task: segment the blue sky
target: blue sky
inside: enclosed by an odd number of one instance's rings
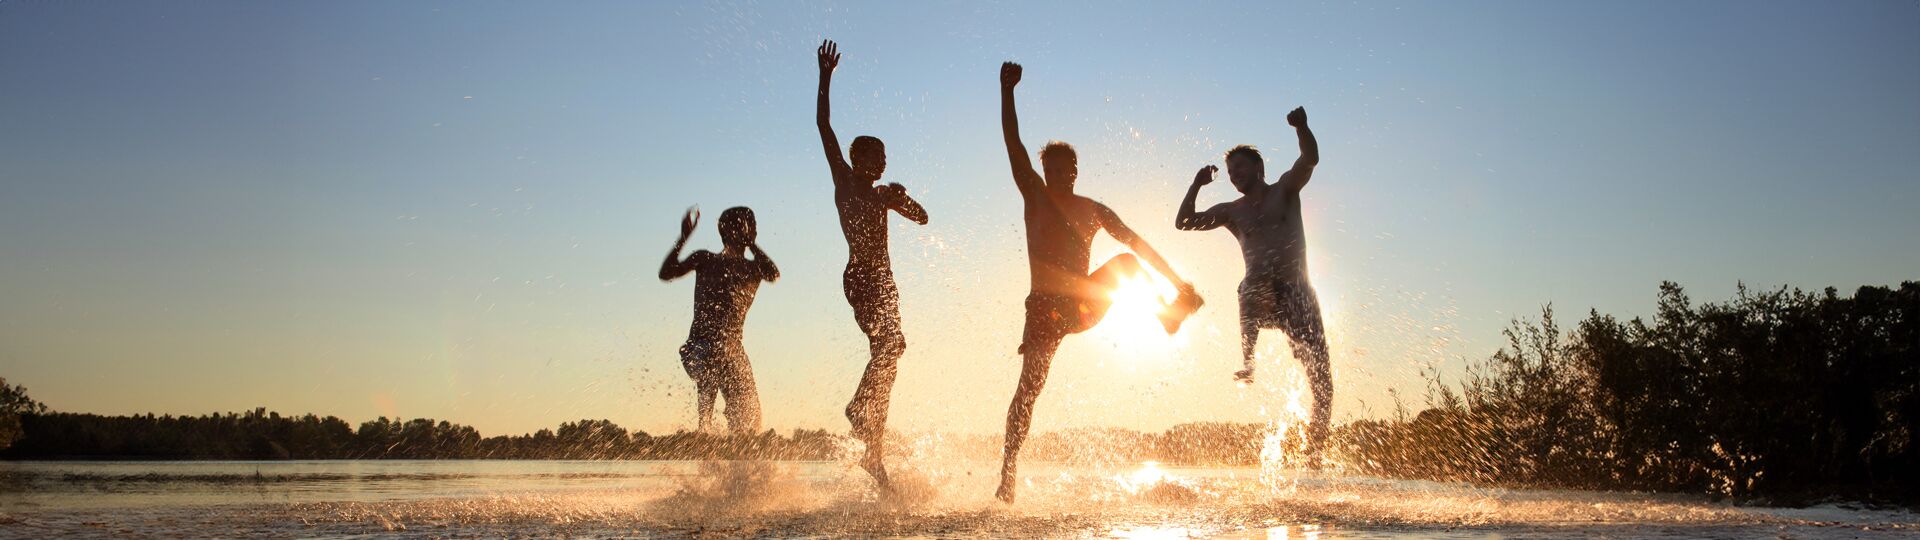
[[[659,432],[687,425],[691,390],[674,355],[691,314],[691,281],[662,284],[652,276],[687,205],[708,210],[694,247],[718,246],[710,221],[725,206],[751,205],[785,279],[763,288],[747,336],[772,427],[845,427],[838,414],[865,361],[865,345],[838,288],[844,255],[813,124],[814,45],[830,36],[846,54],[833,86],[840,139],[870,133],[888,142],[890,180],[905,183],[933,217],[925,228],[893,220],[908,342],[894,412],[903,429],[995,430],[1012,391],[1024,274],[1019,211],[997,132],[997,64],[1012,59],[1028,67],[1020,93],[1026,140],[1065,139],[1081,148],[1081,192],[1109,203],[1195,281],[1212,302],[1179,337],[1153,336],[1149,321],[1114,321],[1064,348],[1039,413],[1038,426],[1117,425],[1153,429],[1192,420],[1260,421],[1299,391],[1299,375],[1277,334],[1262,353],[1279,376],[1242,390],[1227,381],[1238,364],[1232,292],[1242,270],[1229,234],[1174,232],[1170,221],[1192,172],[1237,143],[1260,144],[1271,161],[1290,161],[1296,144],[1284,111],[1307,107],[1325,158],[1304,198],[1313,265],[1334,337],[1338,419],[1391,411],[1390,388],[1417,400],[1421,369],[1452,370],[1497,348],[1505,322],[1552,302],[1567,319],[1592,309],[1627,316],[1649,313],[1660,280],[1680,281],[1699,299],[1725,299],[1736,285],[1850,288],[1920,278],[1920,181],[1920,8],[1911,2],[986,4],[778,3],[70,3],[0,2],[0,374],[60,410],[104,413],[201,413],[262,407],[365,419],[381,414],[445,418],[502,434],[592,417]],[[1203,205],[1231,197],[1224,181],[1202,192]]]

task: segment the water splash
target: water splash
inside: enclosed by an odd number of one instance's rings
[[[126,468],[129,464],[12,464],[16,474],[53,475],[54,481],[27,480],[31,490],[0,492],[0,536],[71,537],[157,536],[166,537],[402,536],[407,537],[638,537],[897,536],[940,537],[1162,537],[1217,536],[1259,538],[1368,535],[1577,537],[1701,537],[1896,538],[1920,533],[1920,517],[1909,511],[1829,507],[1785,509],[1739,507],[1689,496],[1537,490],[1481,489],[1466,485],[1321,475],[1291,476],[1289,494],[1277,496],[1245,469],[1186,469],[1159,463],[1136,463],[1120,468],[1034,464],[1020,504],[1010,507],[991,501],[995,462],[962,461],[923,464],[943,475],[938,495],[916,508],[866,500],[865,474],[828,462],[797,463],[529,462],[480,461],[472,462],[204,464],[176,472],[203,475],[260,469],[281,480],[243,489],[197,481],[147,481],[109,487],[59,481],[60,475]],[[339,478],[366,472],[381,474],[381,490],[355,489],[364,481]],[[441,474],[407,476],[395,472],[442,467]],[[174,465],[146,464],[147,471],[166,476]]]
[[[1303,403],[1308,390],[1298,378],[1293,378],[1293,383],[1283,390],[1284,398],[1278,411],[1272,414],[1264,408],[1262,412],[1269,417],[1260,452],[1260,482],[1272,492],[1279,493],[1290,491],[1296,487],[1294,471],[1299,470],[1305,464],[1307,444],[1306,429],[1310,420],[1308,408]]]

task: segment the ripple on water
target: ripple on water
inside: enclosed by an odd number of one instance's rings
[[[228,464],[227,469],[257,467],[260,481],[237,479],[255,471],[123,467],[91,470],[82,465],[26,471],[11,467],[0,495],[0,537],[223,536],[441,537],[694,535],[724,537],[843,535],[950,537],[977,536],[1159,538],[1214,536],[1237,538],[1495,537],[1905,537],[1920,532],[1914,513],[1828,506],[1805,509],[1744,508],[1685,496],[1504,489],[1296,473],[1277,489],[1252,469],[1185,469],[1146,464],[1111,467],[1029,466],[1018,505],[1007,507],[989,498],[998,463],[961,463],[899,468],[896,496],[878,497],[859,468],[837,463],[478,462],[415,464],[306,464],[287,468],[271,464]]]

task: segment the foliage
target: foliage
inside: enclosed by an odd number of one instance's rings
[[[7,383],[4,377],[0,377],[0,450],[6,449],[23,434],[19,415],[42,413],[47,410],[45,406],[29,397],[24,387]]]
[[[1434,378],[1428,409],[1413,417],[1352,423],[1339,431],[1340,450],[1363,474],[1555,487],[1692,491],[1746,498],[1798,498],[1817,493],[1906,500],[1920,481],[1920,283],[1906,282],[1898,288],[1862,287],[1851,297],[1783,289],[1757,292],[1742,286],[1732,302],[1693,305],[1678,284],[1663,283],[1654,321],[1623,321],[1596,312],[1563,335],[1549,307],[1538,322],[1516,322],[1508,332],[1509,346],[1471,369],[1456,391]]]
[[[655,437],[644,432],[631,432],[605,419],[562,423],[556,431],[543,429],[529,435],[482,437],[470,426],[429,419],[398,420],[383,417],[360,424],[357,430],[340,418],[309,415],[294,417],[258,409],[242,414],[229,413],[200,416],[104,416],[89,414],[57,413],[23,415],[26,437],[0,455],[10,459],[735,459],[744,458],[814,460],[831,459],[839,440],[823,430],[797,430],[789,437],[770,432],[749,436],[726,436],[684,432]]]

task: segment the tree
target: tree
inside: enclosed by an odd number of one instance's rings
[[[45,405],[33,400],[27,395],[25,387],[9,384],[4,377],[0,377],[0,449],[6,449],[22,435],[22,425],[19,417],[24,414],[41,414],[47,411]]]

